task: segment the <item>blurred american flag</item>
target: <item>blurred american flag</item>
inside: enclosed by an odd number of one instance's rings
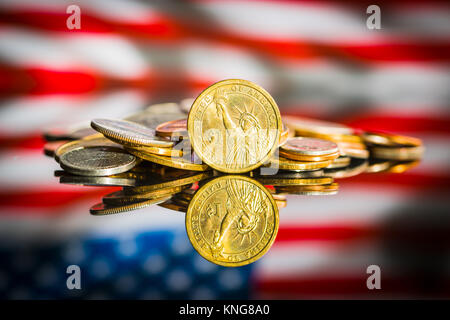
[[[0,263],[0,297],[7,298],[311,298],[449,297],[449,224],[450,44],[450,7],[448,2],[433,1],[377,2],[381,9],[381,31],[366,28],[366,9],[372,1],[341,3],[337,1],[148,1],[112,0],[60,1],[0,0],[0,7]],[[87,209],[114,188],[94,188],[60,185],[53,174],[58,165],[42,155],[42,130],[88,121],[95,117],[119,118],[156,102],[170,102],[198,95],[206,86],[227,78],[243,78],[260,84],[274,96],[283,114],[302,115],[342,122],[358,128],[384,130],[416,136],[423,139],[426,149],[424,160],[419,166],[403,174],[362,175],[342,181],[339,195],[329,197],[289,197],[287,208],[281,210],[279,235],[271,250],[259,261],[250,266],[232,269],[219,267],[204,260],[193,251],[184,230],[184,215],[154,206],[139,212],[101,218],[89,216]],[[82,269],[82,291],[67,291],[65,267],[77,263]],[[380,265],[382,272],[382,291],[369,291],[366,286],[366,267],[373,264]],[[66,7],[75,4],[81,8],[81,30],[68,30]]]

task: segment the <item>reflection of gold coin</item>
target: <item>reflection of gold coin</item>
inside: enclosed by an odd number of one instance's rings
[[[134,172],[134,168],[129,171],[113,175],[105,176],[82,176],[70,174],[65,171],[55,171],[55,176],[59,177],[59,182],[65,184],[69,184],[89,186],[114,186],[131,187],[135,186],[139,183],[145,178],[146,174],[141,174]]]
[[[278,147],[282,128],[281,118],[278,107],[272,97],[262,88],[248,81],[234,79],[221,81],[211,86],[202,92],[193,103],[188,118],[188,127],[189,137],[195,151],[203,161],[218,171],[232,173],[241,173],[251,171],[267,161]]]
[[[254,262],[266,253],[275,239],[278,230],[279,220],[277,205],[268,190],[256,181],[245,176],[222,176],[208,182],[197,191],[189,205],[186,217],[186,228],[190,241],[199,254],[209,261],[224,266],[241,266]]]
[[[315,185],[307,186],[281,186],[276,188],[276,192],[283,195],[287,194],[306,195],[329,195],[336,194],[339,188],[337,183],[332,183],[327,185],[313,186]]]
[[[130,204],[163,197],[172,195],[182,191],[183,189],[189,186],[178,186],[176,187],[172,187],[160,189],[145,193],[130,195],[125,193],[124,190],[121,190],[113,192],[104,196],[102,200],[104,204],[114,206],[118,206]]]
[[[275,200],[276,203],[279,210],[280,209],[285,208],[287,205],[287,200]]]
[[[417,160],[416,161],[412,161],[400,162],[393,164],[392,165],[387,171],[389,172],[396,173],[402,173],[416,166],[421,162]]]
[[[181,204],[175,202],[171,199],[168,200],[162,203],[158,204],[158,206],[165,208],[170,210],[177,211],[185,213],[187,212],[187,205]]]
[[[162,156],[149,153],[146,153],[132,149],[133,148],[127,148],[126,147],[127,151],[140,158],[149,161],[162,165],[185,170],[201,171],[205,171],[210,169],[208,165],[202,163],[197,159],[195,159],[195,154],[192,155],[191,159],[186,159],[185,155],[181,158],[175,158]]]
[[[160,198],[152,199],[120,206],[115,206],[107,205],[103,203],[99,203],[95,205],[90,208],[90,214],[99,216],[114,214],[131,211],[144,208],[152,205],[161,203],[167,201],[171,196],[166,196]]]
[[[315,161],[317,162],[300,161],[292,160],[281,157],[277,159],[271,159],[269,164],[271,167],[278,168],[281,170],[296,171],[306,171],[319,169],[324,168],[331,164],[333,160]]]
[[[331,141],[316,138],[300,137],[293,138],[289,138],[285,144],[280,147],[280,152],[282,151],[289,154],[299,155],[306,156],[327,156],[335,153],[339,151],[337,144]]]
[[[147,183],[132,188],[128,188],[124,190],[127,194],[136,194],[152,192],[156,190],[161,189],[180,186],[186,185],[203,180],[207,178],[212,177],[213,171],[202,172],[182,171],[180,172],[168,172],[160,176],[156,175],[151,176]]]

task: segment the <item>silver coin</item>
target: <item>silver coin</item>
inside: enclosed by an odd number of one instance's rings
[[[95,176],[106,176],[126,172],[135,166],[138,162],[136,157],[119,148],[98,146],[96,147],[90,147],[71,150],[61,155],[60,160],[61,167],[68,172],[78,175]]]
[[[97,119],[91,120],[91,125],[94,129],[103,134],[107,137],[112,139],[116,142],[120,142],[124,144],[132,144],[145,146],[166,147],[172,147],[174,143],[166,139],[155,136],[155,130],[146,126],[137,123],[123,120]]]

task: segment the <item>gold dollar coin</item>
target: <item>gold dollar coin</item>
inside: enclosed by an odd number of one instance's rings
[[[187,124],[189,137],[195,151],[204,162],[218,171],[230,173],[241,173],[250,171],[265,163],[278,148],[282,126],[280,113],[277,105],[272,97],[262,88],[257,85],[245,80],[232,79],[221,81],[209,87],[200,94],[194,102],[190,111]]]
[[[186,215],[186,228],[190,241],[199,254],[209,261],[219,265],[236,267],[251,263],[262,257],[269,249],[274,241],[278,230],[279,222],[278,206],[268,190],[255,180],[245,176],[222,176],[208,182],[197,191],[189,205]]]

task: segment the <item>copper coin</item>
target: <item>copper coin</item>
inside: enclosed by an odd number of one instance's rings
[[[186,137],[188,136],[187,125],[187,119],[181,119],[179,120],[170,121],[160,124],[160,125],[156,127],[156,133],[158,136],[167,137],[175,137],[179,138],[182,137]]]
[[[339,151],[337,144],[331,141],[316,138],[297,137],[293,138],[289,138],[284,145],[279,148],[285,153],[289,153],[297,155],[308,156],[323,156],[335,153]]]

